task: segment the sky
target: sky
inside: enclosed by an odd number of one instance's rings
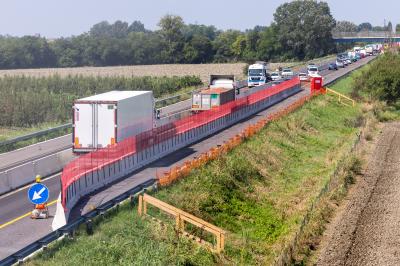
[[[144,0],[140,1],[134,0],[10,0],[1,2],[0,35],[7,35],[18,36],[39,34],[48,38],[67,37],[89,31],[92,25],[105,20],[112,22],[120,20],[130,23],[135,20],[139,20],[144,23],[146,28],[153,30],[158,29],[157,24],[161,17],[167,14],[178,15],[184,18],[185,23],[214,25],[219,29],[236,29],[243,30],[251,28],[257,25],[269,25],[273,20],[273,14],[278,6],[288,0],[254,0],[250,1],[236,0]],[[374,25],[384,26],[384,19],[392,22],[394,26],[400,22],[400,0],[382,0],[378,1],[362,0],[327,0],[332,14],[336,20],[348,20],[358,24],[368,21]]]

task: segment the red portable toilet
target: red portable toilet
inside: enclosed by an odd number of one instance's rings
[[[322,78],[321,76],[316,76],[311,78],[311,92],[313,92],[320,91],[322,87],[323,83]]]

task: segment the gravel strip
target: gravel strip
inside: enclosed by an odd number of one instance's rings
[[[316,265],[400,265],[400,148],[400,123],[386,124],[378,140],[374,151],[369,160],[364,176],[358,180],[345,205],[328,228],[325,238],[321,246],[321,251]]]

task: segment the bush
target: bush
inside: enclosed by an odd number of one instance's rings
[[[383,56],[379,57],[376,61],[372,63],[370,67],[359,76],[355,78],[353,89],[352,96],[356,98],[366,94],[370,97],[385,101],[390,104],[396,103],[400,98],[400,55],[392,53],[388,53]]]

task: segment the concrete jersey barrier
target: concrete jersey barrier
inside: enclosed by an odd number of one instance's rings
[[[64,166],[74,159],[74,155],[72,154],[71,150],[65,150],[33,161],[31,161],[7,170],[0,173],[0,195],[4,194],[23,186],[29,184],[33,182],[36,175],[40,175],[44,177],[54,174],[62,170]]]

